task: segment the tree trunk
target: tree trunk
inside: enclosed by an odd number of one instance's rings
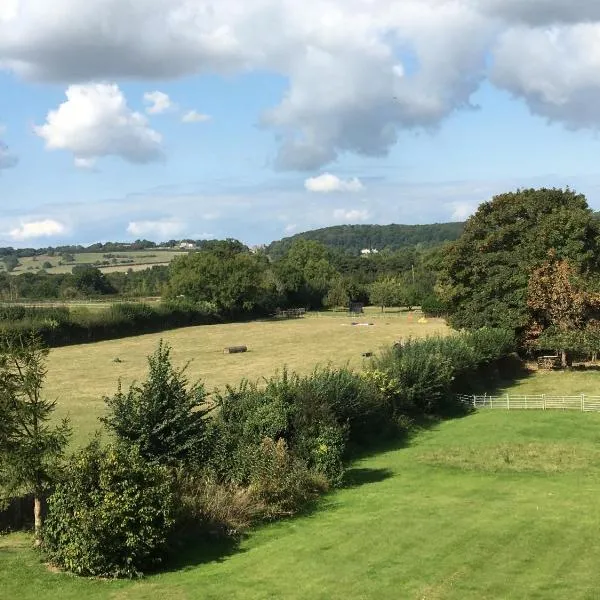
[[[381,310],[382,314],[384,311],[384,305],[382,305]]]
[[[565,349],[561,349],[560,353],[561,357],[561,364],[563,369],[567,367],[568,365],[567,356],[567,352]]]
[[[42,536],[43,514],[43,500],[40,494],[35,494],[34,499],[34,536],[35,540],[34,543],[37,548],[42,544]]]

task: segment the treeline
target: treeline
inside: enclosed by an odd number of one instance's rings
[[[165,302],[152,305],[140,303],[115,303],[97,310],[90,310],[86,308],[50,307],[27,307],[16,305],[0,306],[0,335],[28,335],[34,333],[39,336],[47,346],[54,347],[113,339],[163,331],[182,327],[220,323],[224,320],[234,320],[240,316],[233,313],[219,313],[210,303],[187,303],[183,301]]]
[[[462,232],[465,223],[453,222],[422,225],[340,225],[310,231],[294,235],[272,243],[268,246],[267,251],[270,255],[276,258],[285,255],[294,242],[301,239],[319,242],[331,249],[357,256],[361,254],[361,250],[375,250],[379,252],[383,250],[394,251],[405,248],[416,247],[429,247],[456,240]]]
[[[169,348],[161,343],[150,360],[147,380],[105,399],[107,410],[102,420],[111,434],[111,442],[103,445],[97,439],[72,457],[64,456],[68,437],[67,425],[38,427],[36,412],[26,409],[41,398],[45,355],[35,341],[2,337],[0,347],[0,398],[9,402],[0,402],[0,458],[5,467],[0,473],[0,484],[13,492],[34,494],[38,508],[44,496],[49,496],[47,521],[42,525],[42,511],[35,510],[36,536],[49,562],[58,568],[83,576],[135,577],[163,566],[186,543],[197,543],[200,538],[235,537],[255,523],[293,515],[330,488],[344,484],[344,467],[357,451],[372,448],[383,440],[403,437],[416,422],[461,413],[468,409],[457,401],[456,392],[464,393],[481,378],[488,380],[514,348],[511,333],[487,329],[475,332],[411,342],[384,352],[361,374],[345,368],[318,369],[306,377],[284,371],[259,384],[246,381],[222,391],[211,406],[201,383],[189,384],[183,371],[172,366]],[[53,403],[45,403],[44,419],[50,416]]]

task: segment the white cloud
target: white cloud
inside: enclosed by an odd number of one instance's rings
[[[22,241],[32,239],[55,236],[63,234],[67,231],[66,226],[62,223],[52,219],[46,219],[38,221],[33,221],[22,223],[21,225],[10,230],[8,236],[15,241]]]
[[[362,222],[366,221],[370,218],[370,214],[368,210],[350,209],[351,210],[343,209],[336,209],[333,214],[334,219],[341,221],[350,222]]]
[[[185,223],[176,219],[167,219],[165,220],[156,220],[136,221],[128,223],[127,231],[130,235],[157,237],[164,240],[180,235],[185,231],[186,227]]]
[[[187,123],[192,123],[205,122],[211,119],[210,115],[198,113],[196,110],[191,110],[184,114],[182,118],[182,122]]]
[[[161,114],[168,111],[177,109],[177,105],[173,103],[168,94],[158,91],[144,93],[144,102],[149,105],[146,109],[147,114]]]
[[[452,215],[451,217],[452,221],[464,221],[474,213],[477,208],[476,204],[465,202],[454,202],[449,205],[452,209]]]
[[[600,37],[600,2],[596,0],[277,0],[127,0],[23,0],[0,0],[0,69],[8,69],[25,78],[64,83],[132,79],[161,81],[204,73],[229,74],[251,72],[271,73],[288,80],[288,88],[279,102],[260,116],[261,125],[273,131],[280,144],[275,166],[282,169],[316,170],[348,152],[369,156],[384,156],[397,141],[401,129],[433,129],[455,111],[471,109],[471,96],[487,78],[525,100],[535,113],[578,127],[600,127],[599,41]],[[81,159],[97,155],[89,153],[76,155]],[[154,139],[152,156],[161,142]],[[132,150],[116,153],[131,158]]]
[[[340,192],[358,192],[364,190],[364,186],[359,179],[355,177],[348,180],[343,180],[333,174],[325,173],[316,177],[305,179],[305,189],[311,192],[319,193]]]
[[[288,224],[284,229],[284,233],[289,234],[291,234],[298,230],[298,226],[295,224]]]
[[[73,85],[66,90],[67,101],[54,110],[49,112],[45,124],[34,128],[35,133],[46,141],[46,147],[50,150],[66,150],[73,153],[77,166],[87,166],[100,157],[111,156],[118,156],[132,163],[145,163],[160,159],[162,155],[162,136],[148,126],[146,118],[142,114],[129,110],[124,96],[117,85],[99,84]]]

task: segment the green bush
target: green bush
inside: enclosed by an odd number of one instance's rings
[[[117,577],[136,577],[159,566],[166,554],[168,538],[174,524],[175,504],[172,482],[164,468],[147,463],[134,448],[128,449],[116,446],[101,447],[97,439],[70,460],[64,478],[48,500],[48,515],[44,529],[44,548],[51,563],[67,571],[86,576]]]
[[[328,489],[327,479],[323,475],[311,471],[303,461],[290,452],[284,439],[276,441],[270,438],[265,438],[252,454],[252,466],[249,489],[264,506],[263,518],[272,519],[293,515]]]

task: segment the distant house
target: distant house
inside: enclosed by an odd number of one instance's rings
[[[197,246],[193,243],[187,242],[181,242],[179,246],[181,250],[182,249],[195,249],[196,247]]]
[[[370,249],[366,248],[361,250],[361,255],[365,256],[367,255],[376,254],[380,252],[376,249]]]

